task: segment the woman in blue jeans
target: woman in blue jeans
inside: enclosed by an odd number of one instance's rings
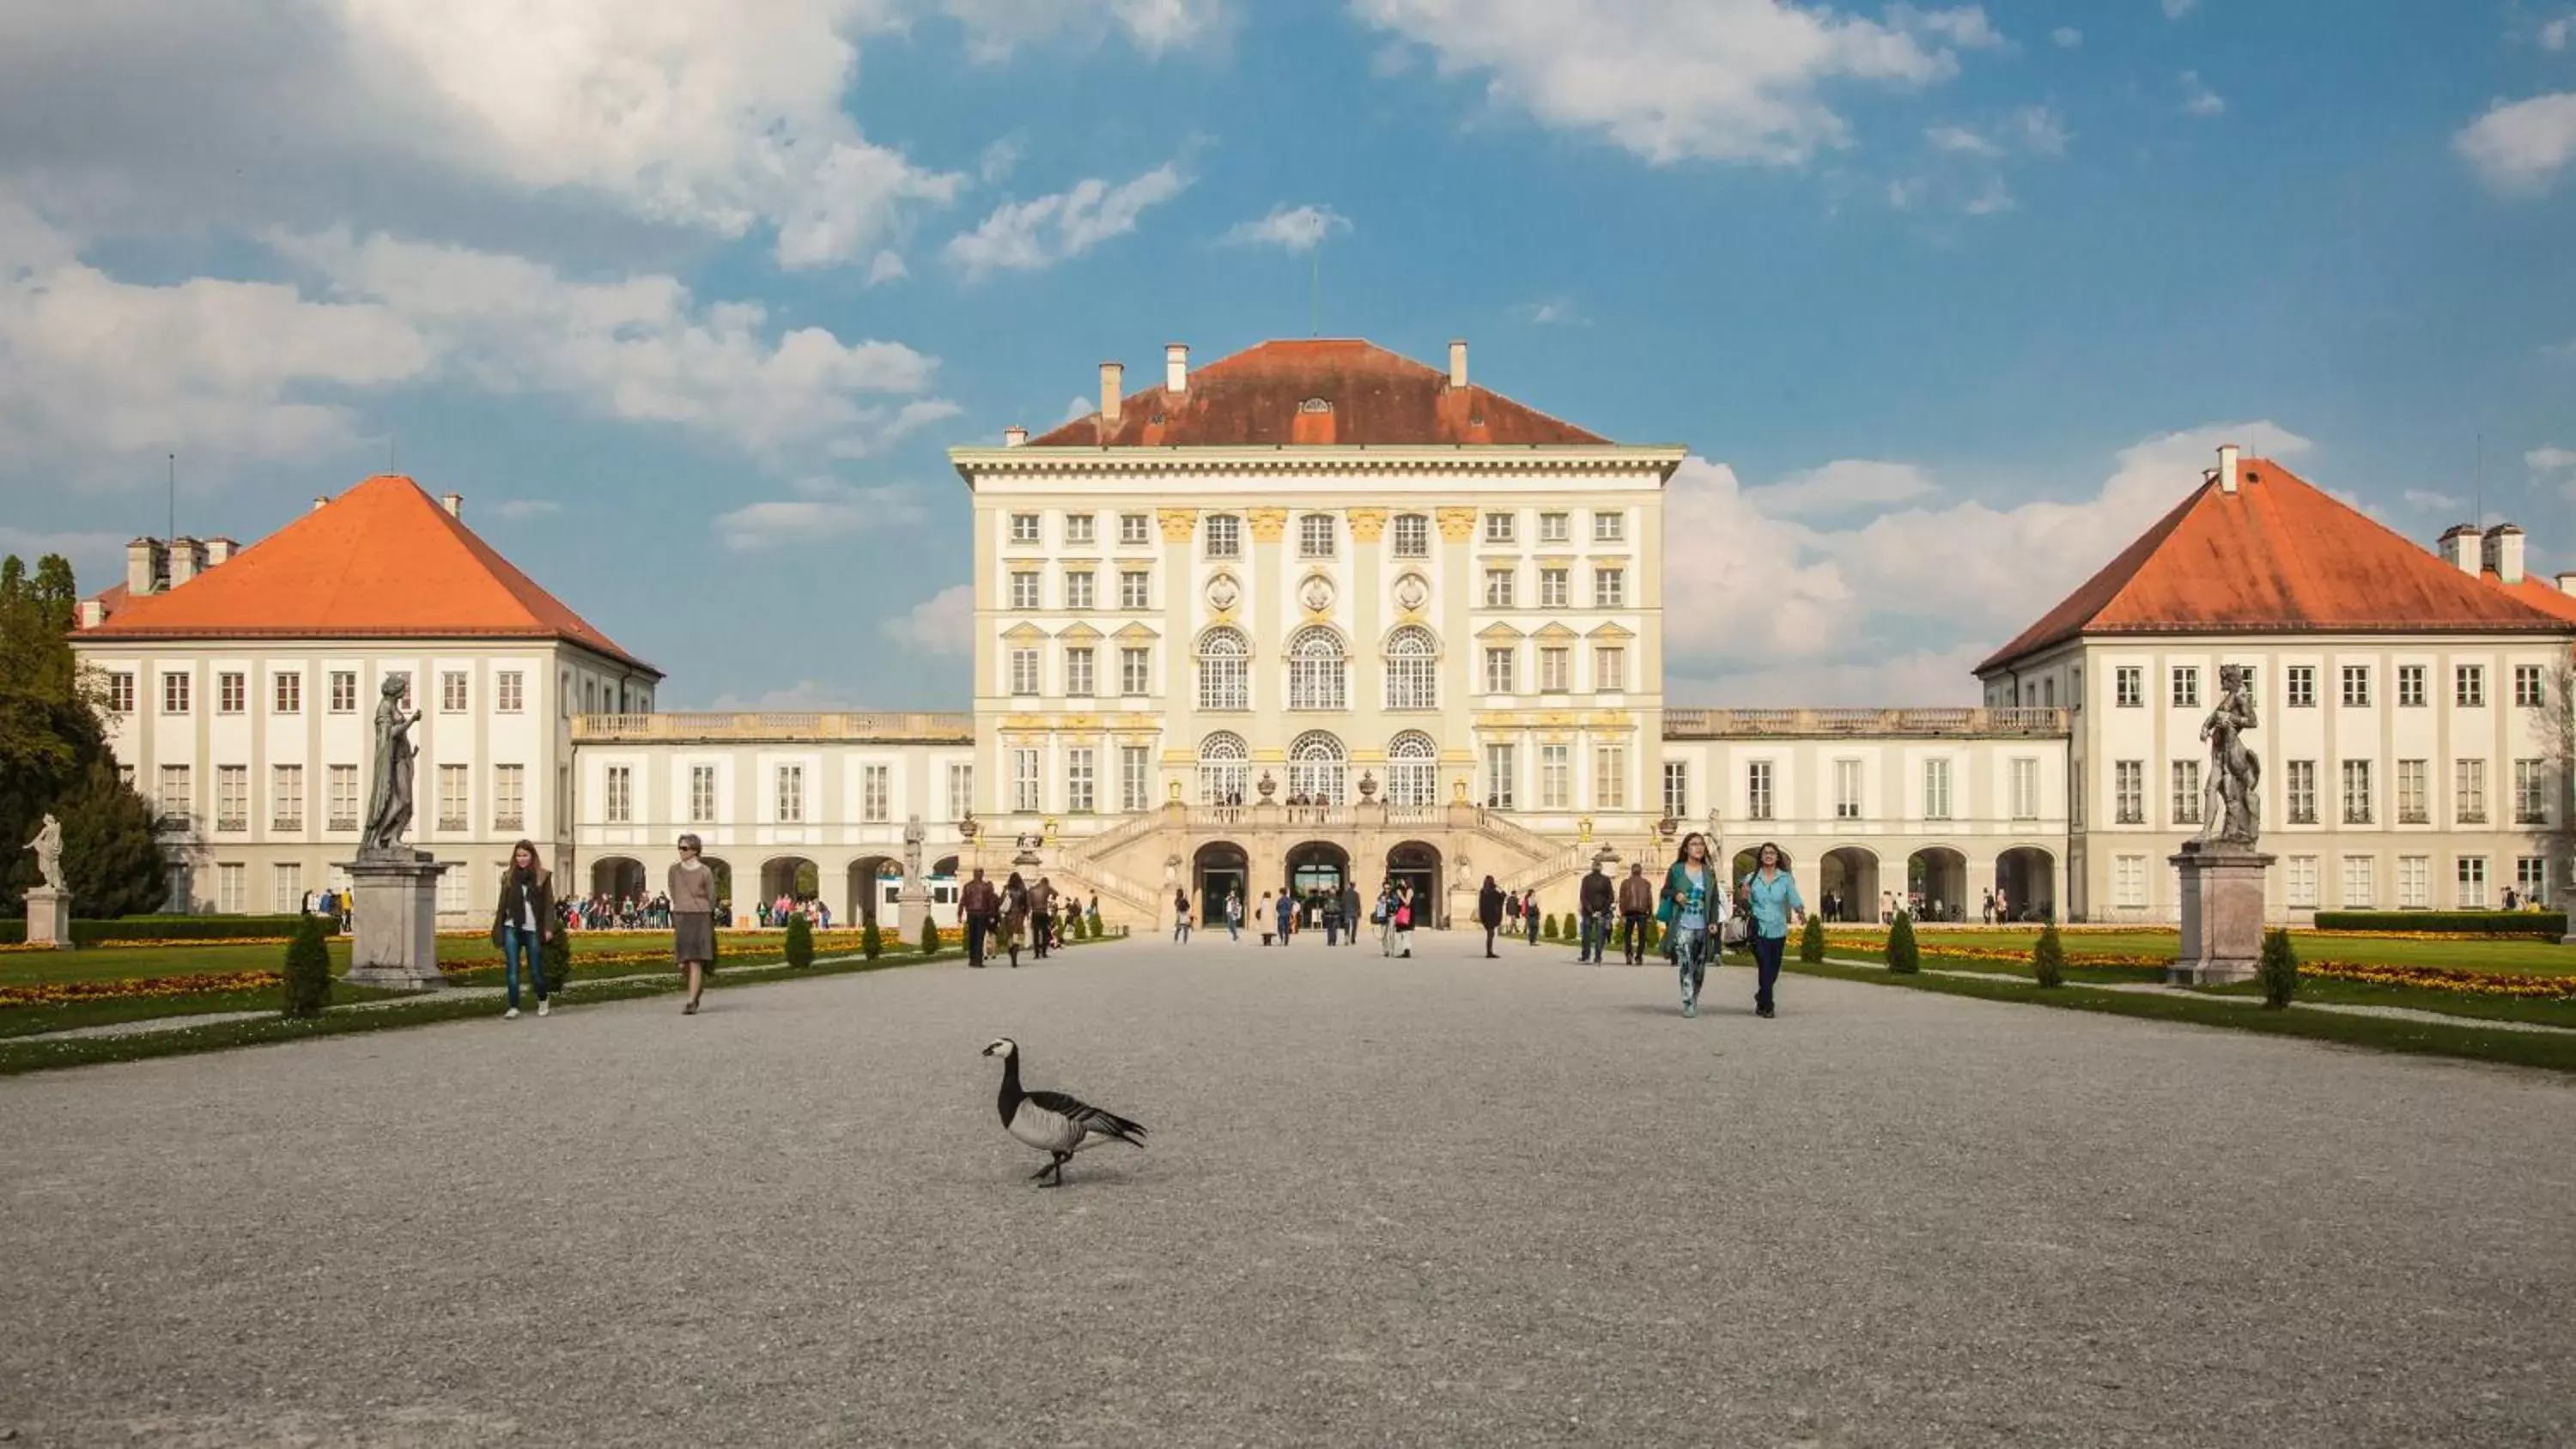
[[[1708,965],[1717,951],[1718,933],[1728,915],[1729,899],[1723,883],[1716,875],[1706,836],[1694,831],[1683,838],[1677,857],[1668,869],[1661,892],[1657,914],[1665,932],[1668,956],[1677,965],[1683,1016],[1692,1018]]]
[[[1774,988],[1781,969],[1787,933],[1793,917],[1803,921],[1805,910],[1798,887],[1775,843],[1765,841],[1755,851],[1756,867],[1744,880],[1745,904],[1750,919],[1750,939],[1757,969],[1756,1015],[1765,1019],[1775,1016]]]
[[[533,987],[540,1018],[550,1014],[542,961],[542,948],[557,930],[549,874],[538,862],[537,849],[530,840],[522,839],[514,846],[510,865],[503,871],[491,938],[505,960],[506,1020],[519,1017],[520,979],[523,966]]]

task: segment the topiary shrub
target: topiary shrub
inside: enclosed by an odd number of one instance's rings
[[[1825,960],[1826,942],[1821,920],[1811,914],[1807,919],[1799,941],[1798,956],[1801,963],[1820,964]]]
[[[1893,974],[1914,974],[1919,971],[1920,956],[1909,913],[1900,911],[1896,915],[1889,934],[1886,950],[1887,967]]]
[[[2031,959],[2035,981],[2040,988],[2053,989],[2063,985],[2066,959],[2060,936],[2053,920],[2046,924],[2033,949]]]
[[[784,942],[785,963],[791,968],[800,970],[810,967],[814,958],[814,947],[810,922],[801,914],[791,914],[786,927]]]
[[[2297,984],[2297,959],[2286,929],[2275,928],[2266,932],[2256,971],[2264,993],[2263,1007],[2279,1011],[2290,1006]]]
[[[860,947],[863,958],[872,961],[879,959],[883,952],[883,940],[879,925],[875,919],[869,918],[863,930]]]
[[[543,974],[547,995],[552,996],[562,993],[568,981],[573,961],[573,953],[569,933],[559,928],[541,944],[539,955],[539,968]]]
[[[1555,913],[1547,913],[1542,918],[1541,934],[1544,940],[1562,940],[1562,931],[1559,919]]]
[[[328,947],[318,915],[301,918],[287,947],[283,967],[283,1015],[304,1019],[320,1015],[329,1002],[332,982]]]
[[[926,915],[922,923],[918,948],[920,955],[926,958],[934,954],[939,948],[939,937],[937,925],[933,919]]]

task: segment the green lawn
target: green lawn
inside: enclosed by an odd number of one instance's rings
[[[2436,966],[2511,974],[2576,975],[2576,948],[2530,938],[2457,937],[2440,940],[2383,939],[2361,934],[2324,935],[2293,930],[2292,941],[2301,961],[2332,960],[2364,964]],[[2168,962],[2178,955],[2179,939],[2176,930],[2068,931],[2060,936],[2068,952],[2146,956]],[[1961,930],[1922,926],[1917,931],[1918,942],[1980,949],[2004,949],[2026,955],[2038,938],[2038,929]],[[1883,937],[1885,928],[1846,926],[1827,928],[1828,940],[1856,934]]]

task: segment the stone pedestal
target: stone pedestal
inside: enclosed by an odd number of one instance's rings
[[[2265,925],[2265,879],[2274,856],[2241,847],[2205,846],[2195,841],[2169,860],[2180,872],[2181,943],[2178,959],[2168,972],[2168,984],[2229,984],[2255,977]]]
[[[436,956],[436,889],[439,876],[450,867],[425,854],[366,856],[345,866],[352,883],[353,941],[347,980],[354,984],[416,990],[435,989],[445,985]]]
[[[71,926],[71,898],[68,890],[38,885],[25,892],[26,916],[25,943],[31,946],[48,945],[65,951],[74,947]]]
[[[930,896],[926,885],[915,875],[907,875],[897,894],[897,929],[901,942],[918,944],[923,923],[930,916]]]

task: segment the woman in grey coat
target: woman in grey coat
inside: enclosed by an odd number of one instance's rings
[[[682,1014],[695,1014],[699,1008],[705,973],[714,960],[713,917],[716,873],[700,859],[701,840],[694,834],[683,834],[676,843],[681,859],[669,869],[667,887],[674,933],[674,957],[686,976],[687,998]]]

